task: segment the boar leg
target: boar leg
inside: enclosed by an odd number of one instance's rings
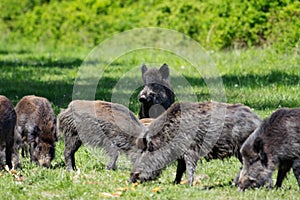
[[[109,170],[116,170],[117,166],[116,168],[116,162],[118,158],[119,154],[119,151],[117,150],[112,150],[114,151],[110,153],[110,161],[107,166],[106,168]]]
[[[195,169],[197,165],[197,159],[194,158],[190,155],[185,154],[184,157],[186,165],[186,168],[188,180],[189,185],[192,186],[193,184],[194,179],[194,175]]]
[[[8,165],[9,169],[12,169],[12,150],[13,144],[14,140],[13,142],[13,137],[11,138],[10,136],[8,140],[6,140],[6,146],[5,150],[6,156],[6,164]]]
[[[38,127],[34,125],[30,124],[26,124],[24,129],[20,127],[18,129],[19,133],[21,133],[22,138],[26,139],[29,146],[30,156],[30,161],[33,162],[37,162],[37,160],[35,156],[34,157],[34,152],[37,145],[38,139]]]
[[[30,161],[33,162],[37,162],[37,160],[35,156],[34,155],[35,146],[36,146],[35,142],[31,142],[30,145]]]
[[[71,171],[76,169],[75,160],[75,152],[78,150],[82,143],[78,135],[65,134],[64,138],[65,142],[64,156],[67,170]]]
[[[238,182],[240,175],[242,169],[240,169],[240,170],[235,177],[233,181],[231,186],[238,186]]]
[[[26,141],[24,141],[24,142],[21,146],[21,154],[23,158],[28,158],[28,153],[29,149],[28,151],[28,145]]]
[[[29,154],[29,148],[27,136],[25,135],[21,127],[19,126],[17,127],[16,125],[15,130],[15,137],[18,137],[20,141],[18,142],[20,142],[21,154],[23,158],[28,158]]]
[[[293,168],[293,172],[297,180],[299,188],[300,188],[300,160],[295,160],[292,167]]]
[[[291,169],[293,162],[294,161],[287,160],[285,161],[280,161],[279,167],[278,170],[277,180],[275,186],[276,184],[276,188],[280,188],[282,185],[283,180],[286,176],[287,172]]]
[[[176,161],[178,162],[176,176],[174,183],[176,184],[179,184],[183,175],[183,174],[186,170],[186,164],[184,159],[182,158],[181,158]]]

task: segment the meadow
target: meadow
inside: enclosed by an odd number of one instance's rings
[[[128,182],[131,166],[129,160],[123,156],[118,160],[118,169],[114,171],[108,171],[104,168],[109,158],[100,150],[82,146],[76,154],[77,171],[69,172],[65,170],[63,154],[63,142],[61,139],[56,145],[56,157],[52,163],[53,169],[47,169],[38,167],[30,163],[28,158],[22,158],[22,170],[8,172],[0,171],[0,193],[1,199],[98,199],[109,198],[113,196],[123,199],[296,199],[300,197],[299,190],[296,180],[290,172],[284,183],[282,189],[272,190],[264,188],[239,192],[236,187],[230,185],[241,165],[236,158],[198,163],[195,184],[192,188],[185,184],[173,185],[176,171],[176,163],[170,165],[162,174],[158,180],[141,184],[132,184]],[[269,116],[272,112],[281,107],[300,107],[300,59],[299,52],[279,52],[272,48],[250,48],[246,49],[235,49],[228,51],[208,52],[218,70],[228,103],[242,103],[252,108],[262,118]],[[51,102],[56,114],[58,114],[61,108],[65,108],[72,99],[74,82],[77,77],[81,65],[92,49],[86,48],[60,49],[52,50],[48,48],[35,48],[34,46],[2,45],[0,49],[0,94],[7,96],[15,104],[25,95],[33,94],[48,98]],[[171,82],[176,89],[177,101],[190,100],[188,95],[193,94],[191,99],[197,101],[214,100],[204,79],[195,68],[187,61],[171,53],[160,50],[137,50],[117,58],[107,66],[99,80],[95,95],[95,99],[111,101],[113,96],[120,91],[128,97],[128,107],[137,115],[139,106],[137,99],[137,95],[141,81],[140,67],[143,63],[158,67],[164,63],[168,64],[171,70]],[[132,82],[138,85],[134,91],[130,90]],[[182,87],[177,87],[181,79],[186,81]],[[276,172],[273,177],[275,182]],[[121,82],[123,87],[119,88]]]

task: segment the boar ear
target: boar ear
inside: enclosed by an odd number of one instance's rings
[[[255,153],[259,153],[263,148],[263,142],[261,138],[259,137],[257,137],[254,142],[253,145],[253,150]]]
[[[260,159],[263,166],[267,167],[268,164],[268,160],[267,156],[265,152],[261,151],[259,154]]]
[[[257,137],[254,142],[253,147],[254,152],[257,153],[258,153],[259,157],[260,160],[263,166],[267,167],[268,159],[263,147],[264,144],[261,138],[259,137]]]
[[[147,70],[147,68],[145,64],[143,64],[141,69],[142,71],[142,76]]]
[[[163,79],[168,79],[169,77],[169,69],[167,64],[163,64],[160,68],[159,71]]]

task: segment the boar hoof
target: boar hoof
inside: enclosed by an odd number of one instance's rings
[[[115,165],[113,166],[108,165],[106,168],[108,170],[116,170],[117,168]]]

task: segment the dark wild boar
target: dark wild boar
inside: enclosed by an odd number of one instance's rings
[[[129,109],[122,105],[103,101],[95,101],[75,100],[70,103],[67,109],[63,110],[58,116],[59,129],[62,134],[63,132],[65,145],[64,154],[66,166],[68,170],[73,170],[76,168],[75,163],[75,153],[82,144],[103,148],[110,158],[110,161],[107,166],[107,169],[116,169],[116,162],[120,152],[125,153],[134,162],[136,158],[138,149],[135,146],[135,142],[137,138],[144,129],[143,125],[134,115]]]
[[[51,162],[55,155],[56,128],[56,120],[55,115],[50,102],[45,98],[31,95],[29,96],[24,96],[18,103],[15,108],[17,115],[17,119],[16,130],[17,134],[20,134],[24,144],[28,143],[30,151],[30,158],[31,162],[37,162],[40,166],[49,167],[51,166]]]
[[[5,163],[11,170],[12,166],[12,158],[14,139],[14,131],[16,120],[16,115],[13,104],[11,103],[9,99],[4,96],[0,95],[0,152],[0,165],[2,165],[2,167]]]
[[[279,109],[272,114],[270,118],[266,118],[256,130],[249,137],[242,146],[241,151],[243,162],[243,167],[239,177],[238,186],[240,190],[244,190],[250,188],[265,186],[269,187],[273,187],[272,178],[272,174],[278,165],[278,171],[276,187],[281,187],[283,180],[288,172],[292,167],[300,188],[300,163],[298,159],[300,158],[300,111],[299,107],[294,109]]]
[[[201,103],[175,103],[165,112],[151,123],[147,128],[146,132],[137,141],[137,146],[144,151],[133,167],[130,179],[133,183],[140,179],[141,182],[155,179],[166,166],[176,160],[178,161],[175,183],[180,183],[183,173],[187,170],[188,181],[191,186],[193,182],[193,177],[197,162],[199,158],[204,157],[208,160],[213,159],[221,159],[232,156],[235,156],[241,159],[239,151],[242,144],[261,122],[260,118],[255,114],[246,106],[239,104],[229,104],[213,102],[205,102]]]
[[[168,65],[164,64],[159,69],[153,68],[148,69],[145,64],[142,67],[142,78],[144,85],[138,96],[138,98],[141,104],[140,106],[139,117],[140,119],[145,118],[155,118],[159,116],[163,112],[175,101],[175,96],[171,87],[169,74],[169,70]]]

